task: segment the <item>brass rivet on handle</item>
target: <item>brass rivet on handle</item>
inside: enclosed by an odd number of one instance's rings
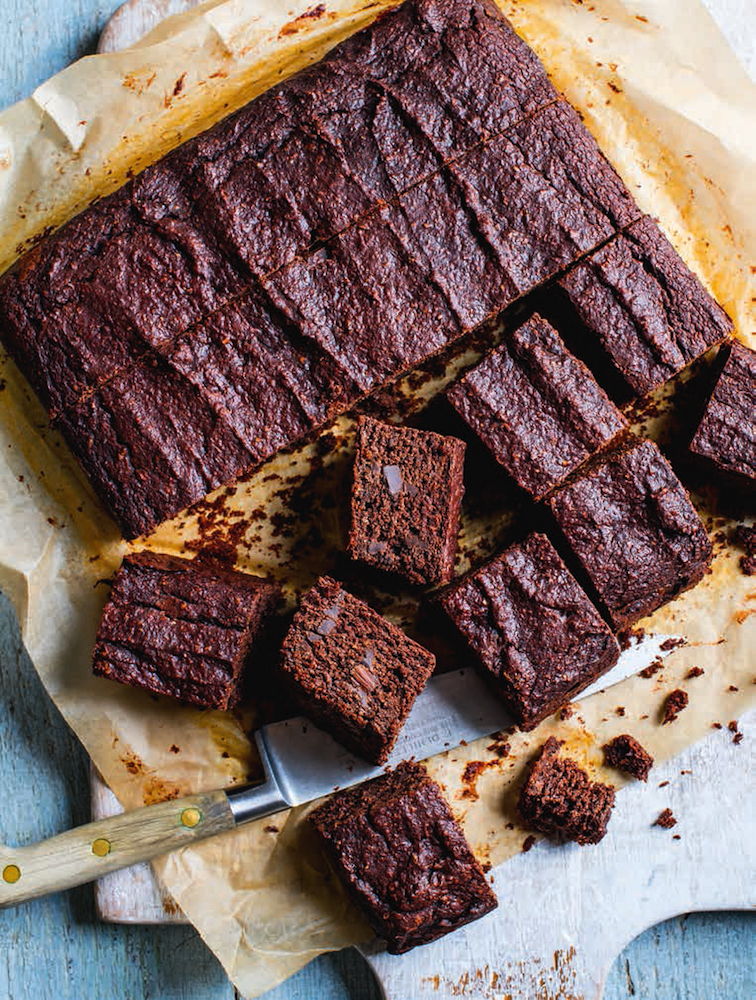
[[[111,844],[107,839],[101,838],[93,840],[92,847],[92,853],[99,857],[104,857],[111,851]]]
[[[21,870],[16,864],[8,864],[3,870],[3,878],[6,883],[14,884],[21,878]]]
[[[197,827],[203,816],[198,808],[190,807],[183,810],[180,817],[182,825],[189,828]]]

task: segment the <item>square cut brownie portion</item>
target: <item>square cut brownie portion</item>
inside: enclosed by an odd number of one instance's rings
[[[416,584],[447,582],[452,578],[456,551],[460,509],[464,488],[463,480],[465,444],[461,440],[427,431],[389,425],[363,416],[359,420],[351,499],[351,528],[349,538],[349,555],[383,570],[398,573]]]
[[[116,576],[100,625],[93,654],[93,670],[96,675],[209,708],[228,709],[240,699],[248,656],[281,592],[277,584],[253,575],[199,563],[195,560],[147,552],[126,555]]]
[[[533,729],[541,720],[571,700],[581,690],[616,663],[620,652],[617,641],[563,562],[546,535],[534,533],[450,587],[441,597],[441,606],[472,649],[494,689],[510,707],[524,730]]]
[[[667,381],[714,345],[726,339],[732,331],[731,320],[686,265],[655,222],[645,216],[568,272],[559,283],[584,326],[599,344],[606,358],[634,395],[643,395]]]
[[[435,668],[435,657],[366,604],[344,590],[339,583],[324,576],[303,597],[283,644],[280,669],[286,686],[304,714],[354,753],[377,764],[385,762],[416,699]]]
[[[593,781],[577,763],[560,755],[561,742],[552,736],[548,738],[532,767],[521,792],[518,807],[526,823],[546,835],[574,841],[581,845],[596,844],[604,838],[615,800],[615,790],[613,786]]]
[[[685,489],[654,442],[644,441],[627,448],[603,463],[584,477],[556,491],[547,501],[568,543],[587,573],[616,629],[625,628],[700,581],[711,563],[712,547],[706,531]]]
[[[520,486],[536,499],[540,499],[595,453],[628,427],[627,421],[599,386],[586,366],[568,351],[556,330],[538,315],[534,316],[448,390],[447,395],[452,405]]]
[[[398,955],[437,939],[494,910],[499,905],[482,869],[440,790],[422,765],[405,761],[386,775],[336,795],[313,811],[308,819],[319,833],[331,866],[374,932],[388,943],[388,952]]]
[[[691,442],[691,451],[713,462],[721,472],[739,476],[756,484],[756,351],[734,341],[729,347],[724,348],[724,365],[712,392],[702,419]]]

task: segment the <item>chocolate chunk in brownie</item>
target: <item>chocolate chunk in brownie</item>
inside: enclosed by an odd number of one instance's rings
[[[126,537],[132,538],[152,530],[156,525],[199,500],[218,485],[234,481],[256,464],[256,458],[222,414],[189,382],[154,356],[109,382],[58,419],[57,425],[98,493],[121,524]]]
[[[311,813],[309,819],[319,833],[329,862],[376,935],[387,941],[389,953],[400,954],[437,939],[497,908],[497,900],[437,784],[421,765],[405,761],[387,775],[338,794]]]
[[[229,709],[239,700],[249,654],[279,596],[280,589],[276,583],[251,575],[159,553],[144,552],[126,555],[115,580],[102,617],[93,654],[94,674],[208,708]]]
[[[649,440],[632,445],[603,463],[584,477],[556,491],[547,501],[567,541],[585,570],[616,628],[625,628],[700,581],[711,563],[712,547],[705,529],[685,489],[656,445]]]
[[[725,362],[690,446],[692,452],[709,460],[722,472],[744,478],[752,484],[756,484],[756,358],[756,352],[736,342],[723,348]]]
[[[448,390],[449,401],[519,485],[536,499],[540,499],[595,453],[628,427],[627,422],[596,382],[587,367],[569,352],[555,329],[536,314]]]
[[[619,645],[546,536],[535,533],[451,586],[440,598],[444,610],[468,642],[495,691],[508,703],[524,730],[530,728],[571,700],[576,694],[618,661]]]
[[[616,737],[603,746],[604,761],[606,765],[629,774],[645,783],[651,768],[654,762],[653,758],[635,738],[628,734],[623,734]]]
[[[365,416],[359,420],[351,499],[351,528],[349,538],[349,555],[385,571],[397,573],[416,584],[447,582],[452,578],[456,551],[460,509],[464,488],[463,478],[465,445],[461,440],[427,431],[384,424]]]
[[[576,762],[560,755],[561,742],[552,736],[548,738],[532,766],[519,798],[518,808],[525,822],[536,830],[562,840],[571,840],[583,845],[596,844],[605,836],[615,799],[615,790],[613,786],[593,781]]]
[[[662,715],[662,724],[668,724],[676,721],[679,715],[687,706],[689,702],[689,698],[688,693],[680,689],[674,689],[667,697],[664,704]]]
[[[740,567],[745,575],[756,575],[756,526],[748,526],[743,524],[737,526],[734,533],[734,541],[738,545],[746,552],[740,559]]]
[[[281,660],[281,673],[286,686],[303,713],[354,753],[378,764],[385,762],[415,701],[434,669],[435,657],[367,605],[342,589],[340,583],[323,576],[303,597],[283,644]]]
[[[730,319],[689,269],[652,219],[645,216],[569,271],[558,283],[583,323],[583,334],[591,336],[634,395],[644,395],[665,382],[714,345],[726,339],[733,328]]]

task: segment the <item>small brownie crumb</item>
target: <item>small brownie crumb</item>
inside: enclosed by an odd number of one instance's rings
[[[745,575],[756,575],[756,526],[738,525],[733,536],[735,543],[739,546],[744,549],[745,553],[740,560],[740,567]]]
[[[417,697],[436,666],[434,656],[363,602],[342,589],[340,583],[323,576],[303,597],[282,646],[281,671],[287,688],[304,713],[354,753],[378,764],[385,762]]]
[[[721,352],[725,362],[690,446],[692,452],[712,462],[719,471],[756,484],[756,423],[753,418],[756,407],[756,352],[737,342],[730,342]]]
[[[541,498],[628,427],[627,421],[597,383],[588,368],[568,351],[557,331],[536,314],[447,390],[449,401],[520,487],[536,499]]]
[[[534,533],[451,586],[440,598],[443,608],[476,655],[488,681],[511,708],[523,729],[533,729],[543,718],[557,710],[618,661],[619,647],[611,632],[545,535]]]
[[[536,837],[532,835],[528,835],[523,842],[522,847],[522,852],[526,853],[530,851],[537,841]]]
[[[687,693],[680,689],[675,689],[666,698],[663,709],[662,725],[674,722],[678,716],[687,706],[689,702],[689,697]]]
[[[604,760],[605,764],[618,770],[623,771],[646,783],[654,759],[635,738],[628,734],[621,734],[603,746]]]
[[[387,571],[400,574],[415,584],[447,583],[452,577],[457,544],[460,508],[464,490],[463,480],[465,444],[456,438],[406,427],[395,427],[364,416],[359,421],[351,500],[351,528],[349,538],[349,554],[354,558]]]
[[[728,730],[734,734],[732,742],[736,745],[739,745],[744,738],[743,733],[739,731],[738,720],[731,720],[728,724]]]
[[[686,675],[686,679],[693,679],[704,675],[705,671],[700,667],[696,666],[691,668]]]
[[[519,799],[519,810],[525,821],[538,831],[563,839],[572,840],[582,845],[597,843],[604,837],[615,799],[615,790],[612,786],[592,781],[586,772],[573,761],[559,755],[560,741],[552,736],[547,740],[532,767]]]
[[[644,679],[649,679],[661,670],[663,666],[663,660],[660,658],[656,658],[650,665],[640,671],[639,672],[639,676]]]
[[[665,808],[660,814],[654,822],[653,826],[658,826],[664,829],[669,829],[673,827],[678,823],[670,808]]]
[[[387,941],[389,953],[400,954],[441,937],[495,909],[499,904],[439,788],[421,765],[405,761],[389,774],[333,796],[308,817],[322,838],[330,864],[376,934]]]
[[[278,585],[265,579],[188,559],[143,551],[125,556],[102,616],[93,655],[93,671],[97,675],[205,707],[227,709],[237,703],[241,696],[249,651],[262,630],[264,622],[281,594]]]
[[[712,547],[706,531],[684,487],[654,442],[646,440],[627,447],[583,477],[555,492],[548,503],[568,543],[585,570],[617,629],[625,628],[700,581],[711,563]]]

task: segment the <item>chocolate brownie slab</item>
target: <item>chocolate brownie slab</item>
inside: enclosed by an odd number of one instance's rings
[[[470,645],[493,688],[512,710],[524,730],[533,729],[541,720],[571,700],[580,691],[615,664],[619,656],[619,644],[544,534],[532,534],[522,543],[514,545],[449,588],[440,598],[443,609]]]
[[[449,401],[521,487],[539,500],[594,454],[627,428],[627,421],[599,386],[586,366],[569,352],[555,329],[536,314],[464,376],[453,384],[447,393]]]
[[[391,426],[367,417],[360,417],[351,498],[351,528],[349,538],[349,555],[383,570],[400,574],[416,584],[447,582],[452,576],[456,551],[460,509],[464,488],[463,480],[465,443],[455,438],[412,428]]]
[[[97,492],[120,523],[127,538],[150,531],[157,524],[200,499],[217,486],[234,480],[256,464],[247,442],[240,439],[227,420],[199,395],[191,384],[154,357],[113,380],[60,417],[57,424]]]
[[[521,793],[518,806],[523,819],[533,828],[550,836],[574,841],[581,845],[596,844],[605,836],[615,799],[615,790],[612,786],[592,781],[579,764],[559,754],[561,742],[552,736],[545,743],[539,756],[533,765]]]
[[[434,669],[435,658],[365,603],[343,590],[339,582],[323,576],[304,596],[283,643],[281,662],[281,672],[285,685],[304,713],[354,753],[378,764],[385,762],[416,699]]]
[[[690,447],[692,452],[709,460],[722,472],[740,477],[752,483],[756,482],[756,352],[737,342],[723,348],[724,363]]]
[[[652,219],[644,217],[568,272],[559,283],[584,326],[634,395],[643,395],[667,381],[710,348],[726,339],[732,331],[731,320],[689,269]]]
[[[228,709],[239,699],[249,652],[265,621],[279,597],[279,585],[251,575],[162,554],[145,552],[126,555],[116,576],[102,618],[93,655],[93,669],[97,675],[210,708]]]
[[[600,465],[584,477],[556,491],[547,501],[568,543],[587,573],[616,629],[625,628],[700,581],[711,563],[712,547],[705,529],[685,489],[656,445],[649,440],[631,446]]]
[[[336,795],[313,811],[308,819],[319,833],[330,864],[375,933],[387,941],[389,953],[400,954],[437,939],[495,909],[498,904],[481,868],[439,788],[422,765],[404,761],[391,773]]]

